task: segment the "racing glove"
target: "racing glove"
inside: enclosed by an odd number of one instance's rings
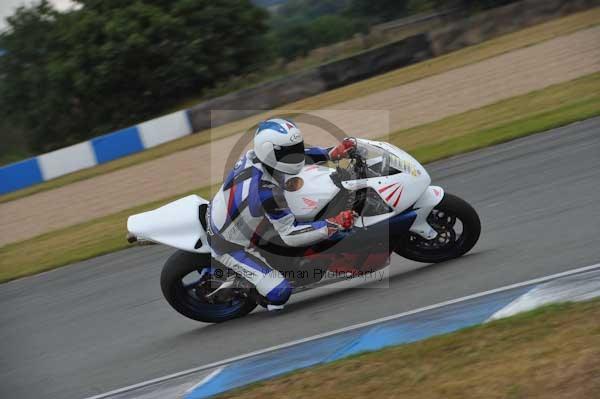
[[[328,231],[329,235],[331,236],[339,231],[343,231],[350,230],[354,224],[354,219],[355,215],[353,211],[348,210],[340,212],[337,216],[327,219]]]
[[[345,138],[342,142],[335,147],[329,152],[329,156],[330,160],[334,161],[339,160],[348,157],[350,152],[356,149],[356,140],[352,138]]]

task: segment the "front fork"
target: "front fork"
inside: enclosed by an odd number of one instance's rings
[[[427,221],[427,219],[432,210],[442,201],[444,194],[444,190],[438,186],[429,186],[413,206],[417,216],[409,230],[410,231],[428,240],[431,240],[437,237],[438,233]]]

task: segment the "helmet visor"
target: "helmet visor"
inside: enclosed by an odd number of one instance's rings
[[[293,164],[297,164],[302,162],[305,160],[304,143],[300,142],[291,146],[280,146],[278,150],[276,146],[274,149],[275,157],[278,163]]]

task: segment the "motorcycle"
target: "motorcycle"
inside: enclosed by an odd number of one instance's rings
[[[323,220],[345,210],[353,210],[356,217],[352,231],[305,248],[287,248],[276,233],[268,228],[261,231],[253,249],[291,282],[296,293],[344,278],[377,272],[389,265],[392,252],[416,262],[437,263],[460,257],[473,248],[480,236],[480,220],[476,211],[467,202],[437,186],[430,186],[431,178],[420,163],[404,151],[389,143],[356,138],[356,148],[347,159],[334,165],[307,164],[299,175],[286,177],[284,191],[289,206],[298,221]],[[216,323],[247,315],[258,305],[256,290],[241,276],[212,259],[207,217],[209,201],[195,195],[190,195],[151,211],[129,216],[127,224],[129,242],[158,243],[179,249],[166,261],[161,274],[161,289],[166,300],[179,313],[197,321]]]

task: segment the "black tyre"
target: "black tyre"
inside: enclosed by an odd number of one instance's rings
[[[211,266],[211,255],[186,252],[179,250],[169,257],[162,270],[161,277],[161,289],[166,300],[179,313],[193,320],[210,323],[217,323],[244,316],[251,312],[257,305],[253,300],[247,297],[236,295],[221,300],[217,302],[209,302],[203,294],[205,289],[203,285],[209,285],[199,272],[203,269]],[[189,278],[193,279],[191,283],[186,282]]]
[[[417,234],[409,233],[402,237],[395,250],[399,255],[411,260],[427,263],[437,263],[459,257],[471,250],[478,240],[481,232],[480,220],[476,212],[470,204],[456,196],[446,193],[443,199],[432,211],[427,220],[430,225],[438,232],[438,237],[432,240],[427,240]]]

